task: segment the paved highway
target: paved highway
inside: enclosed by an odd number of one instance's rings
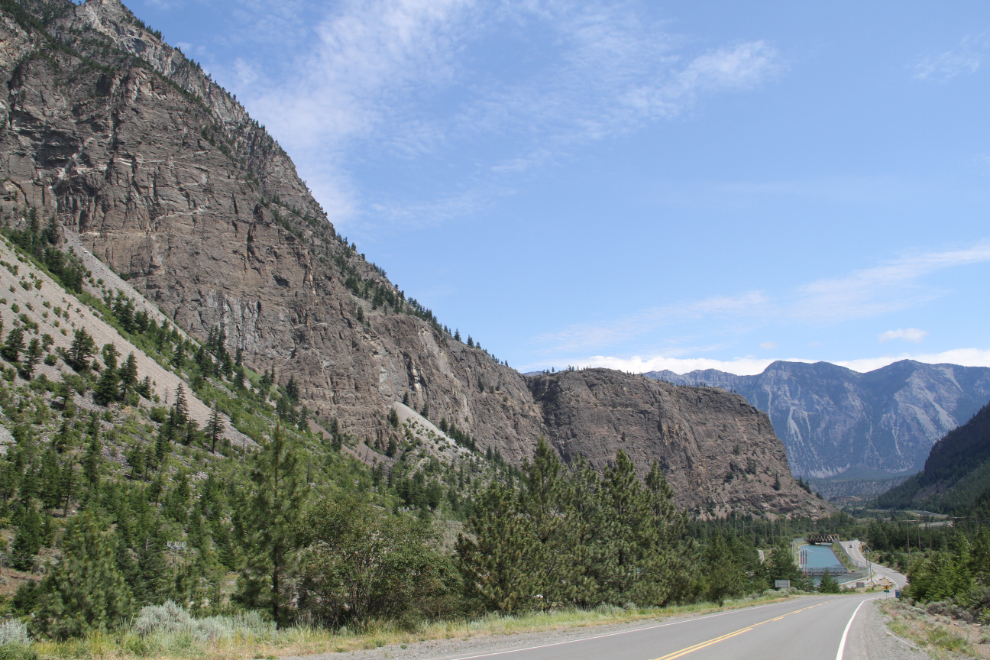
[[[437,660],[480,660],[487,657],[505,660],[670,660],[688,657],[692,660],[760,659],[765,660],[865,660],[877,657],[877,650],[869,644],[864,622],[872,602],[882,594],[869,594],[802,597],[781,603],[736,610],[695,618],[648,624],[629,630],[589,636],[577,639],[463,654],[431,656]]]
[[[895,585],[895,589],[903,589],[907,582],[906,576],[885,566],[875,564],[870,564],[873,570],[874,578],[874,582],[885,577]],[[868,562],[862,553],[861,542],[857,540],[852,541],[843,541],[842,544],[847,551],[854,562],[863,567],[867,566]]]

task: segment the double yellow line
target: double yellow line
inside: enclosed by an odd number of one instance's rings
[[[832,601],[826,601],[817,604],[786,613],[780,616],[757,623],[749,626],[686,648],[679,650],[656,659],[657,660],[673,660],[745,633],[757,627],[771,622],[778,621],[788,616],[818,607]]]

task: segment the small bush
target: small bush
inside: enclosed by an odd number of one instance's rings
[[[10,620],[0,624],[0,646],[7,646],[13,644],[21,645],[25,646],[30,645],[31,642],[26,625],[18,620]]]
[[[142,638],[158,634],[173,635],[187,635],[198,641],[209,641],[217,639],[227,639],[240,635],[252,635],[263,636],[272,634],[275,630],[274,624],[263,620],[259,612],[252,612],[230,616],[215,616],[198,619],[191,617],[185,609],[170,600],[160,606],[146,606],[142,608],[131,629]]]

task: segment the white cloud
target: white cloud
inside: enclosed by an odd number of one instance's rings
[[[963,38],[955,49],[936,54],[925,56],[919,59],[913,67],[914,71],[913,78],[922,81],[945,82],[957,76],[975,73],[979,68],[985,58],[988,44],[987,35],[979,35],[975,37],[969,36]]]
[[[610,356],[593,356],[588,358],[573,360],[568,363],[580,368],[589,367],[600,367],[635,373],[668,370],[678,374],[684,374],[692,371],[713,369],[739,375],[752,375],[761,373],[771,363],[778,360],[811,363],[820,361],[803,358],[766,358],[742,357],[726,360],[703,358],[685,358],[658,356],[645,358],[638,356],[626,358]],[[931,364],[955,364],[965,366],[990,367],[990,349],[956,349],[938,353],[911,354],[907,353],[844,361],[836,361],[832,363],[861,373],[865,373],[905,359]],[[521,371],[539,370],[550,367],[550,363],[525,367]],[[557,368],[565,365],[553,363]]]
[[[733,296],[714,296],[697,301],[647,309],[601,324],[580,324],[533,338],[556,354],[573,354],[578,352],[601,350],[679,323],[702,320],[722,333],[742,329],[749,330],[774,321],[832,325],[850,320],[873,317],[918,305],[945,293],[919,284],[921,277],[943,269],[979,263],[990,262],[990,243],[978,243],[972,247],[912,254],[876,267],[854,272],[844,277],[820,280],[800,286],[779,296],[773,296],[761,291],[753,291]],[[881,342],[893,339],[920,342],[927,332],[909,328],[880,335]],[[772,350],[777,347],[772,341],[761,345],[762,350]]]
[[[561,331],[540,336],[535,339],[540,342],[553,344],[554,351],[567,352],[607,346],[651,332],[662,326],[684,321],[720,317],[736,317],[754,315],[767,305],[768,300],[764,292],[754,291],[735,296],[715,296],[695,302],[648,309],[605,324],[597,325],[588,324],[576,325]]]
[[[874,370],[895,362],[906,359],[931,364],[955,364],[964,366],[985,367],[990,367],[990,350],[984,349],[966,348],[964,349],[955,349],[938,353],[931,353],[913,354],[907,353],[846,361],[836,361],[835,364],[849,368],[862,373]]]
[[[908,328],[904,329],[890,330],[879,335],[878,338],[880,343],[892,340],[899,339],[913,343],[920,343],[929,333],[926,331],[915,328]]]
[[[760,348],[763,350],[773,350],[777,348],[778,344],[772,341],[765,341],[760,344]]]
[[[355,161],[355,155],[412,159],[447,152],[494,136],[496,148],[475,151],[481,161],[463,174],[456,191],[433,188],[426,199],[377,200],[378,212],[353,200],[343,206],[368,212],[377,219],[411,219],[420,216],[436,221],[429,211],[437,204],[448,206],[450,198],[490,198],[511,192],[511,182],[533,168],[547,166],[560,153],[589,142],[636,130],[646,122],[673,117],[694,105],[701,94],[753,88],[780,70],[778,53],[765,41],[746,42],[691,56],[684,53],[683,41],[629,5],[612,6],[539,0],[518,6],[471,0],[353,0],[337,6],[315,26],[316,43],[287,70],[296,75],[252,86],[259,73],[242,61],[230,72],[242,82],[241,99],[293,156],[302,175],[313,183],[314,192],[326,187],[353,190],[348,171],[338,168],[328,173],[321,163]],[[493,43],[499,43],[508,58],[526,59],[526,66],[480,67]],[[242,21],[266,19],[251,1]],[[279,13],[267,18],[280,24],[290,19]],[[330,176],[344,181],[323,181]]]
[[[979,243],[969,248],[913,254],[880,266],[855,272],[845,277],[819,280],[799,287],[789,306],[788,314],[798,319],[818,323],[834,323],[851,319],[873,317],[878,315],[911,307],[939,296],[941,291],[919,285],[918,281],[922,276],[947,268],[990,261],[990,243]]]
[[[740,375],[749,375],[761,373],[773,360],[744,357],[731,360],[720,360],[704,358],[681,358],[662,356],[645,358],[638,356],[626,358],[607,356],[595,356],[573,361],[573,367],[605,368],[634,373],[668,370],[681,374],[699,370],[714,369]],[[552,366],[548,363],[522,368],[523,372],[543,369]],[[561,368],[567,365],[554,363],[553,366]]]

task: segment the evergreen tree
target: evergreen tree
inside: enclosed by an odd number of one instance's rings
[[[540,437],[532,463],[523,464],[524,484],[522,508],[531,520],[535,543],[534,564],[538,589],[543,598],[540,604],[548,608],[556,604],[573,602],[577,595],[576,591],[585,580],[582,563],[575,554],[578,536],[580,532],[580,521],[571,505],[571,489],[566,471],[543,437]]]
[[[24,364],[23,370],[28,380],[32,379],[36,366],[44,352],[40,342],[37,338],[32,338],[28,346],[26,358]]]
[[[137,361],[133,352],[129,354],[127,359],[119,371],[120,383],[124,394],[129,391],[138,390],[138,375]]]
[[[818,591],[821,593],[833,594],[840,593],[840,586],[838,581],[832,577],[830,571],[826,568],[820,580]]]
[[[103,348],[103,354],[105,367],[102,371],[95,387],[93,396],[96,403],[104,406],[118,399],[120,390],[118,383],[120,379],[117,368],[118,366],[117,362],[118,352],[113,344],[106,344]]]
[[[172,408],[169,423],[175,429],[181,429],[185,427],[188,421],[188,407],[183,385],[180,383],[177,388],[176,393],[176,398]]]
[[[87,371],[90,367],[90,363],[95,347],[95,342],[83,327],[75,331],[73,340],[70,346],[68,354],[69,358],[69,364],[77,371]]]
[[[184,343],[180,340],[176,345],[176,346],[172,361],[174,366],[179,369],[183,368],[185,364],[185,348]]]
[[[34,557],[42,546],[42,530],[41,519],[34,506],[28,506],[21,517],[17,532],[11,548],[11,559],[14,567],[22,571],[28,571],[32,569]]]
[[[1,352],[4,358],[9,362],[18,362],[20,354],[24,350],[23,329],[19,326],[13,328],[8,334]]]
[[[90,512],[83,512],[69,521],[63,545],[63,559],[41,582],[42,595],[34,624],[45,634],[56,639],[82,636],[91,631],[106,631],[132,615],[134,608],[132,594],[117,566],[112,546],[101,530],[95,515]]]
[[[285,436],[282,426],[278,422],[272,437],[256,455],[251,477],[254,489],[247,515],[248,543],[245,548],[248,555],[246,565],[241,577],[239,598],[246,604],[270,606],[274,621],[281,626],[284,622],[283,604],[287,596],[283,580],[292,569],[298,546],[300,526],[309,490],[300,478],[298,451]]]
[[[245,390],[245,379],[244,372],[242,367],[238,366],[234,371],[234,378],[233,383],[235,391],[239,392]]]
[[[710,541],[705,553],[705,563],[704,580],[707,587],[705,595],[707,599],[722,606],[727,597],[739,595],[743,586],[743,570],[720,531]]]
[[[456,550],[467,596],[485,611],[497,611],[505,614],[533,608],[537,585],[533,565],[533,533],[530,518],[520,512],[514,493],[503,483],[493,479],[486,491],[480,498],[467,526],[475,538],[459,535]]]
[[[91,433],[91,440],[83,464],[86,478],[95,493],[100,484],[100,467],[102,463],[102,443],[100,437],[99,427]]]
[[[211,452],[215,454],[216,452],[216,444],[218,440],[224,433],[224,423],[220,416],[216,403],[214,403],[210,419],[208,425],[208,431],[211,442]]]
[[[286,386],[286,394],[290,401],[294,404],[298,402],[299,396],[299,388],[293,374],[290,379]]]

